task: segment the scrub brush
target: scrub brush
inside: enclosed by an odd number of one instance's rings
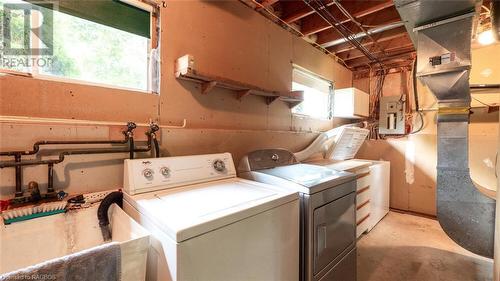
[[[56,202],[43,203],[36,205],[32,205],[10,209],[5,210],[1,212],[5,224],[9,224],[15,222],[23,221],[40,217],[42,217],[66,212],[67,201],[54,201]]]

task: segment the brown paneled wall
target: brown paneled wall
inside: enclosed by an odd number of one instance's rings
[[[267,106],[262,97],[248,96],[239,102],[232,91],[216,89],[205,95],[200,94],[200,85],[174,79],[174,61],[182,55],[189,54],[195,57],[195,67],[204,72],[280,91],[291,90],[292,62],[335,82],[336,88],[349,87],[352,82],[352,72],[337,64],[334,60],[237,1],[171,1],[161,12],[162,29],[161,34],[161,90],[159,96],[151,94],[118,89],[13,76],[0,76],[0,115],[92,120],[97,121],[133,121],[143,123],[153,120],[159,121],[161,125],[176,125],[187,119],[187,129],[162,129],[161,148],[164,155],[180,155],[229,151],[234,154],[236,163],[242,155],[254,149],[269,147],[282,147],[297,151],[305,146],[321,131],[331,129],[342,120],[319,120],[293,115],[287,104],[278,100]],[[71,193],[87,192],[120,187],[122,183],[122,160],[126,155],[100,155],[96,156],[74,156],[64,163],[56,166],[55,186]],[[28,149],[34,141],[44,139],[108,139],[117,135],[115,126],[67,125],[0,123],[0,150]],[[0,170],[0,198],[12,196],[14,187],[14,171],[10,168]],[[33,180],[40,182],[43,189],[46,182],[46,167],[29,167],[24,169],[24,185]]]

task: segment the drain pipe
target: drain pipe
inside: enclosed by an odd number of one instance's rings
[[[442,228],[450,238],[467,250],[486,257],[493,257],[495,214],[495,201],[484,195],[475,187],[470,177],[468,151],[468,130],[471,99],[469,85],[469,77],[471,65],[471,41],[473,21],[478,0],[455,0],[453,5],[449,5],[449,1],[445,0],[428,1],[424,0],[411,1],[405,0],[395,0],[396,7],[416,47],[417,53],[417,76],[430,90],[435,96],[438,102],[437,131],[437,218]]]

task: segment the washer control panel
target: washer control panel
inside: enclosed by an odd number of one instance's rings
[[[227,178],[236,177],[236,172],[231,154],[229,153],[223,153],[221,154],[214,154],[187,156],[157,158],[137,159],[126,159],[124,167],[124,191],[131,195],[158,190],[161,190],[186,185]]]

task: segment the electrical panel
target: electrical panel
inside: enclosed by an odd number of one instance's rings
[[[379,130],[379,134],[390,135],[400,135],[405,134],[405,117],[404,113],[405,103],[404,96],[388,96],[380,98]]]

